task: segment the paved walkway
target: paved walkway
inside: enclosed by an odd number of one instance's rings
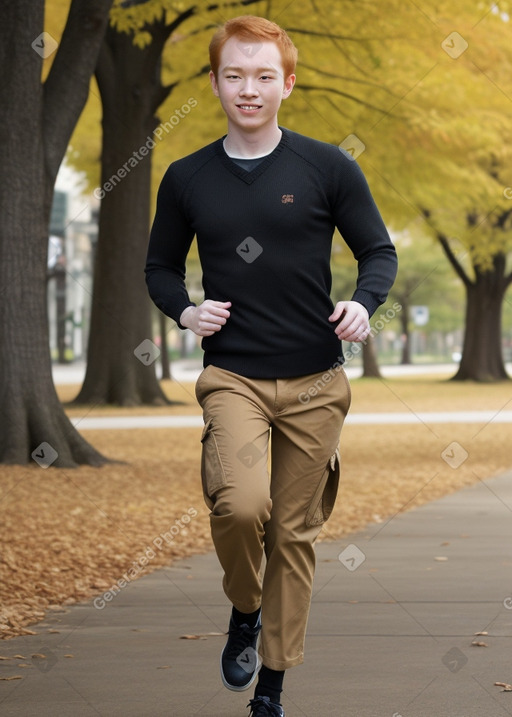
[[[406,424],[465,423],[512,423],[512,410],[494,411],[490,410],[474,411],[415,412],[411,410],[406,412],[381,413],[358,413],[350,412],[346,420],[347,424],[377,425],[382,424]],[[201,416],[182,415],[128,416],[87,416],[87,409],[84,416],[71,418],[72,423],[80,430],[154,428],[175,428],[200,427],[204,424]],[[434,365],[384,366],[381,370],[385,377],[425,374],[449,374],[455,371],[455,364]],[[55,382],[60,384],[79,383],[84,379],[85,364],[77,363],[63,366],[54,363],[53,370]],[[172,370],[174,379],[179,382],[195,382],[202,369],[200,360],[183,360],[173,363]],[[348,366],[346,371],[349,378],[354,378],[361,374],[361,369]]]
[[[447,412],[411,412],[375,413],[349,413],[345,421],[345,425],[412,424],[463,423],[512,423],[512,411],[495,411],[491,410]],[[145,416],[129,415],[131,416],[74,417],[69,420],[80,430],[117,429],[203,427],[203,419],[201,415],[175,415]]]
[[[460,492],[370,527],[342,541],[320,543],[317,548],[318,565],[306,647],[306,663],[288,672],[283,699],[287,717],[504,717],[512,715],[512,692],[503,692],[494,682],[512,683],[512,473],[476,484]],[[224,632],[229,608],[220,586],[221,572],[213,553],[185,560],[129,584],[110,602],[98,601],[71,607],[39,624],[36,635],[0,643],[0,655],[14,658],[0,661],[1,676],[23,675],[21,680],[0,681],[0,713],[5,717],[194,717],[243,717],[250,693],[230,693],[221,686],[217,665],[224,639],[221,635],[186,641],[180,636]]]
[[[436,364],[386,365],[379,367],[384,378],[408,375],[442,374],[451,375],[455,374],[457,369],[457,363],[448,363],[444,364]],[[85,363],[77,361],[70,364],[53,364],[52,368],[55,384],[73,384],[82,382],[85,375]],[[200,359],[181,359],[172,362],[171,371],[173,379],[179,382],[195,382],[202,369],[202,363]],[[362,371],[361,367],[354,367],[347,363],[343,366],[348,378],[355,378],[360,376]],[[512,363],[507,365],[507,370],[512,373]]]

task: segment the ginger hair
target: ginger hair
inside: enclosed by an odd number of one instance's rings
[[[229,20],[219,27],[212,38],[209,47],[209,52],[211,69],[217,79],[222,48],[230,38],[235,37],[244,40],[262,42],[274,42],[280,51],[285,79],[294,73],[297,61],[298,53],[297,49],[288,35],[279,25],[263,17],[248,15],[244,15]]]

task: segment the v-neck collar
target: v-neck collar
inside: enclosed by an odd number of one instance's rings
[[[253,169],[249,171],[236,164],[227,154],[222,143],[227,135],[225,135],[217,141],[216,150],[224,166],[236,176],[247,184],[252,184],[258,177],[262,175],[271,164],[275,161],[289,141],[289,136],[286,129],[280,127],[282,134],[280,141],[273,151],[264,157],[260,163]]]

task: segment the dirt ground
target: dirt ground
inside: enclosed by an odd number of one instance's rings
[[[207,510],[201,495],[199,476],[200,428],[83,431],[85,437],[105,455],[121,461],[100,468],[42,469],[37,465],[0,468],[0,535],[4,547],[0,562],[0,629],[2,638],[31,633],[30,626],[51,611],[104,593],[124,580],[130,581],[172,561],[212,549]],[[341,441],[342,475],[337,504],[319,539],[339,538],[375,522],[389,522],[399,513],[510,469],[510,424],[483,423],[392,425],[345,425]],[[362,380],[352,381],[353,399],[351,413],[488,410],[498,412],[512,407],[512,384],[484,385],[448,383],[432,376],[418,379]],[[184,403],[170,407],[138,409],[98,408],[68,408],[69,416],[184,414],[200,413],[190,384],[166,383],[167,395]],[[77,387],[59,387],[60,398],[66,402],[76,394]]]

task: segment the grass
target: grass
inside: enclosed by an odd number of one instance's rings
[[[75,470],[49,469],[43,472],[37,465],[3,467],[0,476],[3,498],[0,506],[4,554],[0,569],[0,628],[5,638],[31,631],[26,626],[43,618],[46,611],[103,593],[136,564],[138,576],[174,560],[211,549],[208,512],[201,495],[199,475],[200,451],[200,428],[83,431],[86,438],[107,456],[125,461],[125,465],[113,464],[97,469],[82,467]],[[321,539],[341,538],[374,522],[391,521],[399,513],[510,469],[510,424],[486,423],[387,425],[345,425],[341,439],[342,476],[337,504],[321,535]],[[353,399],[351,413],[487,410],[498,411],[512,407],[512,382],[492,385],[458,384],[430,376],[352,381]],[[182,405],[143,409],[68,407],[69,416],[187,414],[201,413],[194,396],[193,384],[164,383],[167,394]],[[174,528],[172,537],[142,569],[139,561],[152,541],[181,522],[180,529]],[[446,448],[456,442],[458,454],[468,456],[458,468],[452,467],[441,457]],[[58,388],[62,401],[69,401],[77,393],[77,386],[63,386]],[[190,512],[198,514],[185,524],[180,518]]]

